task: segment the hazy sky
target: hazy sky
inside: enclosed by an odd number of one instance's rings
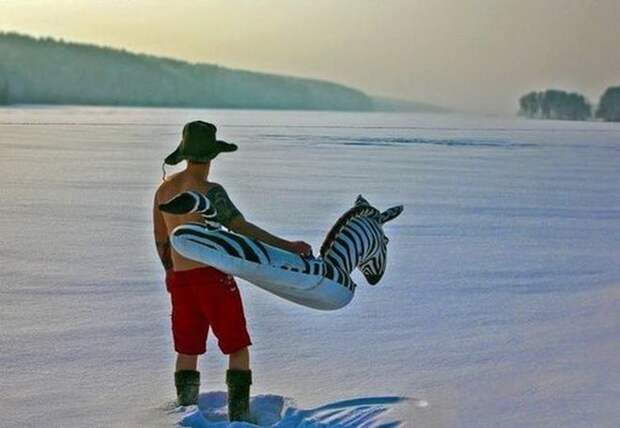
[[[515,111],[517,97],[528,90],[551,87],[581,91],[595,103],[607,85],[620,85],[620,0],[173,0],[0,0],[0,30],[61,37],[65,39],[125,48],[129,50],[247,69],[326,79],[357,87],[371,94],[388,95],[465,109],[505,113]]]

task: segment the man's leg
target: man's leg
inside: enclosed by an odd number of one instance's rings
[[[195,405],[198,401],[200,385],[200,374],[197,370],[198,355],[206,352],[206,343],[209,326],[196,303],[195,294],[192,287],[193,279],[191,271],[187,272],[175,272],[167,277],[167,286],[171,296],[172,308],[171,320],[174,345],[177,355],[174,377],[178,404],[182,406]]]
[[[250,363],[249,348],[245,347],[229,355],[229,370],[250,370]]]
[[[228,408],[230,421],[248,421],[250,417],[249,404],[250,386],[252,382],[248,346],[252,344],[247,329],[240,293],[234,278],[228,275],[222,275],[219,279],[221,285],[214,288],[218,295],[218,305],[213,306],[209,319],[214,332],[219,340],[218,344],[223,353],[229,355],[229,368],[226,374],[226,381],[228,388]]]
[[[176,371],[187,370],[197,370],[198,355],[190,355],[186,354],[178,353],[176,363]]]

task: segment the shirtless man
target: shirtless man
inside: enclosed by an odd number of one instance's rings
[[[215,140],[216,126],[197,120],[184,125],[182,140],[178,148],[166,158],[165,163],[173,166],[184,160],[188,161],[186,169],[165,179],[155,194],[153,211],[154,231],[157,248],[161,261],[166,271],[166,287],[171,296],[172,310],[172,328],[174,344],[177,355],[175,381],[179,406],[197,404],[201,376],[197,370],[198,356],[206,352],[207,333],[210,327],[218,340],[218,344],[223,353],[229,355],[229,367],[226,376],[230,420],[247,420],[249,416],[249,390],[251,383],[251,375],[248,346],[252,344],[247,330],[240,293],[233,277],[214,268],[183,257],[171,248],[169,234],[178,225],[189,222],[203,222],[200,214],[173,215],[160,211],[158,207],[179,193],[191,190],[204,193],[217,210],[216,221],[231,230],[260,240],[274,246],[309,257],[313,253],[310,245],[302,241],[289,241],[275,236],[246,220],[232,202],[221,185],[208,180],[211,160],[221,152],[231,152],[237,150],[237,145]]]

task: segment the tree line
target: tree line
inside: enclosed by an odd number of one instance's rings
[[[299,109],[341,110],[373,110],[373,99],[361,91],[331,82],[230,69],[210,64],[192,63],[147,55],[130,53],[122,50],[68,42],[47,38],[35,38],[14,33],[0,33],[0,104],[58,104],[193,107],[212,108]]]
[[[620,87],[609,87],[602,95],[596,111],[586,97],[578,93],[571,93],[564,91],[552,89],[538,92],[534,91],[522,96],[519,100],[519,114],[526,117],[544,119],[575,120],[587,120],[593,118],[600,119],[606,121],[620,121]]]

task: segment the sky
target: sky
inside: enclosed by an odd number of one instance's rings
[[[620,0],[219,0],[0,0],[0,30],[124,48],[132,51],[244,69],[330,80],[352,86],[372,95],[389,96],[464,110],[496,114],[510,114],[516,111],[518,97],[531,90],[554,88],[582,92],[595,104],[606,87],[620,85]]]

